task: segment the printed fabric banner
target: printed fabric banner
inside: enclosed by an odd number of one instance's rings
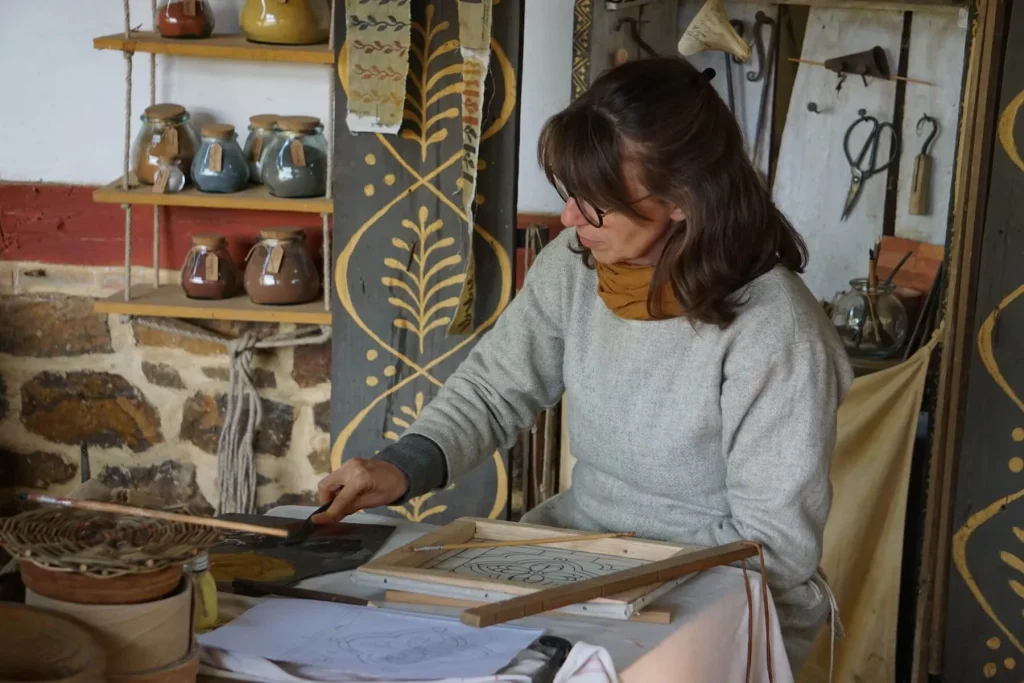
[[[408,87],[398,136],[375,133],[352,136],[347,120],[337,120],[335,156],[334,285],[331,415],[332,446],[328,465],[335,469],[347,458],[371,456],[399,437],[496,320],[512,296],[516,198],[518,139],[517,99],[521,45],[522,2],[436,0],[411,2]],[[480,467],[448,488],[378,512],[433,523],[445,523],[460,516],[507,517],[509,488],[507,453],[497,452],[485,456]],[[341,22],[335,27],[339,48],[336,110],[342,110],[363,85],[354,83],[352,59],[367,39]],[[456,324],[463,334],[449,334],[449,328],[460,316],[469,319]],[[470,292],[464,307],[460,293]]]
[[[350,133],[371,132],[397,134],[402,122],[409,64],[409,50],[411,38],[411,7],[413,0],[346,0],[347,39],[349,52],[347,80],[349,84],[347,123]]]

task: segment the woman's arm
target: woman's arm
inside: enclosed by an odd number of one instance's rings
[[[578,257],[567,250],[564,240],[555,240],[543,249],[525,279],[524,286],[507,307],[491,330],[485,332],[474,348],[398,442],[375,456],[397,466],[407,477],[410,487],[403,500],[446,485],[479,465],[497,449],[512,447],[520,432],[532,426],[539,411],[557,404],[564,390],[562,368],[564,344],[562,333],[568,298],[569,269],[578,264]]]
[[[703,545],[717,545],[744,539],[762,543],[768,576],[781,593],[808,580],[815,573],[821,559],[823,530],[831,505],[830,465],[835,443],[837,410],[853,378],[843,351],[818,340],[794,343],[774,354],[765,349],[730,368],[722,387],[723,449],[727,469],[726,482],[731,517],[704,529],[693,541]]]

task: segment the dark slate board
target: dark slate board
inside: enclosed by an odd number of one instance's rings
[[[489,326],[511,296],[518,167],[518,93],[522,36],[523,0],[504,0],[494,6],[490,70],[486,81],[484,135],[479,155],[485,166],[478,174],[477,192],[484,200],[476,206],[475,221],[489,237],[475,233],[477,336],[447,336],[443,325],[423,334],[422,346],[416,332],[393,325],[397,317],[409,315],[393,303],[395,297],[410,299],[409,293],[381,281],[386,277],[405,279],[392,265],[409,266],[411,253],[394,242],[415,243],[416,235],[401,224],[404,219],[418,226],[420,209],[426,209],[427,221],[443,220],[443,229],[428,240],[454,238],[457,244],[464,224],[443,197],[460,206],[457,182],[461,172],[457,157],[462,147],[461,115],[437,120],[425,134],[437,141],[425,144],[418,136],[421,117],[409,104],[402,135],[351,134],[345,123],[346,99],[344,80],[336,90],[335,169],[333,347],[331,417],[333,467],[348,458],[373,455],[401,433],[421,405],[427,404]],[[508,454],[496,454],[450,489],[407,504],[400,510],[380,509],[373,511],[438,524],[466,515],[505,518],[508,510]],[[433,36],[428,53],[458,36],[458,8],[455,0],[432,2],[414,1],[412,11],[414,44],[424,49],[424,26],[429,22]],[[415,84],[462,60],[457,49],[435,56],[426,75],[417,55],[411,56],[407,93],[418,102],[424,100]],[[426,109],[428,118],[453,107],[461,111],[461,94],[443,95]],[[337,44],[344,50],[344,11],[337,13]],[[428,95],[440,94],[458,75],[441,77]],[[464,265],[444,268],[430,284],[464,271]],[[457,254],[457,246],[437,249],[431,261]],[[427,307],[460,292],[452,286],[431,300]],[[445,163],[449,165],[425,185],[416,183]],[[449,306],[431,320],[454,312]],[[344,57],[339,54],[339,73],[344,73]]]

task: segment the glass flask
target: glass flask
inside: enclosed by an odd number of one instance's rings
[[[324,196],[326,192],[328,148],[320,120],[314,117],[297,116],[280,118],[275,127],[275,134],[264,151],[261,161],[263,182],[274,196],[291,198]]]
[[[244,155],[249,165],[250,173],[249,181],[256,184],[262,184],[262,153],[268,146],[274,135],[274,127],[279,117],[271,114],[263,114],[250,117],[249,132],[243,150]]]
[[[895,293],[895,285],[882,283],[871,286],[866,278],[850,280],[851,289],[837,298],[832,308],[831,319],[849,353],[855,356],[880,359],[889,357],[900,350],[906,339],[909,327],[906,309]]]
[[[238,144],[234,126],[226,124],[212,124],[203,127],[200,147],[193,161],[191,170],[193,180],[201,192],[216,193],[232,193],[246,188],[249,178],[249,166],[241,148]]]

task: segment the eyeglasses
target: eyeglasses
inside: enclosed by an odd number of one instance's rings
[[[553,181],[554,187],[564,202],[568,202],[571,198],[575,202],[581,213],[584,217],[593,227],[600,228],[603,224],[603,217],[611,212],[597,208],[589,201],[578,198],[568,191],[560,180],[556,177]],[[652,192],[633,201],[630,204],[634,204],[652,196]]]

